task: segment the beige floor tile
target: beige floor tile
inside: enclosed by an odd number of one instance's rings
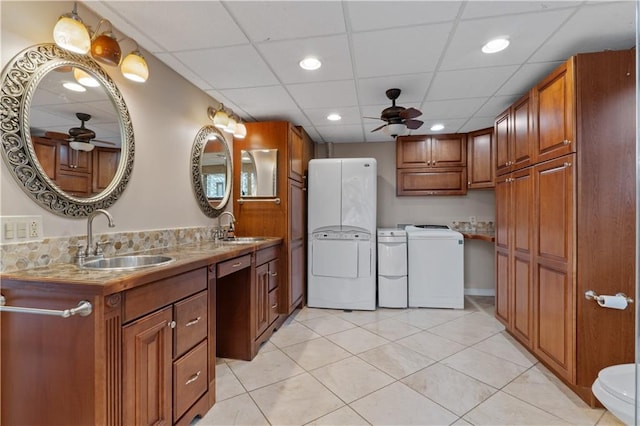
[[[337,344],[352,353],[357,354],[385,344],[389,342],[388,340],[369,331],[361,328],[355,328],[327,336],[326,336],[329,340]]]
[[[297,321],[304,321],[315,318],[341,313],[343,311],[337,310],[326,309],[303,307],[305,308],[295,310],[290,316]]]
[[[451,368],[439,363],[430,366],[402,380],[406,385],[458,415],[461,416],[488,398],[498,390]]]
[[[410,325],[404,322],[399,321],[394,318],[390,318],[378,321],[377,321],[364,325],[363,328],[368,330],[391,341],[400,339],[407,336],[418,333],[421,329]]]
[[[216,401],[222,401],[246,392],[246,390],[235,376],[229,367],[226,363],[216,364]]]
[[[330,413],[343,406],[345,404],[309,374],[306,373],[251,392],[252,397],[272,425],[301,425]]]
[[[312,422],[308,423],[308,426],[363,426],[369,425],[370,424],[347,405]]]
[[[493,318],[479,312],[475,312],[438,326],[429,329],[430,332],[465,345],[472,345],[504,330],[504,326]]]
[[[393,378],[362,360],[354,356],[344,360],[328,365],[312,371],[311,374],[315,377],[329,389],[344,401],[348,403],[353,401],[379,389],[393,382]]]
[[[374,425],[447,425],[457,420],[458,416],[448,411],[400,382],[396,382],[386,387],[352,403],[351,407],[369,422]]]
[[[277,347],[272,343],[270,341],[266,341],[259,347],[258,352],[259,353],[264,353],[276,350],[278,350],[278,347]]]
[[[540,426],[561,425],[570,424],[538,408],[502,392],[498,392],[465,415],[463,419],[477,426],[486,425],[494,426],[497,425],[533,425]]]
[[[269,342],[280,348],[288,346],[321,337],[319,335],[300,323],[295,321],[290,324],[282,327],[273,334],[269,340]]]
[[[569,422],[594,425],[606,411],[602,409],[592,409],[574,393],[568,389],[554,376],[543,368],[534,366],[503,388],[504,392],[516,397],[548,412]]]
[[[469,314],[472,311],[452,309],[435,309],[413,308],[404,311],[401,315],[394,317],[396,320],[405,322],[413,326],[423,329],[428,329],[433,327],[453,320]]]
[[[612,414],[610,412],[606,411],[598,422],[596,426],[625,426],[623,425],[625,424]]]
[[[227,426],[231,425],[244,426],[254,426],[269,425],[269,423],[248,394],[244,394],[222,401],[218,401],[207,413],[203,418],[197,421],[196,426],[215,426],[222,425]]]
[[[306,370],[312,370],[352,356],[352,354],[334,343],[324,338],[316,339],[283,348],[282,351],[295,361],[298,364]]]
[[[279,350],[263,353],[259,353],[251,362],[243,361],[237,361],[229,362],[228,365],[244,387],[250,391],[276,382],[290,377],[304,373],[304,370],[283,353]]]
[[[512,337],[508,335],[506,331],[501,332],[501,333],[494,335],[483,341],[474,345],[473,348],[528,368],[538,363],[537,359],[527,350]]]
[[[307,320],[301,321],[302,324],[322,336],[332,334],[354,328],[356,325],[343,319],[336,315],[324,315],[326,316],[317,317]]]
[[[424,355],[414,351],[404,346],[399,345],[395,343],[391,343],[370,350],[359,355],[359,357],[395,378],[400,379],[416,372],[430,365],[436,361]]]
[[[464,350],[466,346],[431,333],[427,331],[421,332],[396,341],[396,343],[407,347],[415,351],[423,354],[434,360],[440,360],[452,355],[457,352]]]
[[[524,372],[526,368],[486,353],[477,350],[472,348],[468,348],[449,357],[440,362],[444,364],[494,387],[499,389]]]
[[[338,315],[339,317],[352,323],[361,326],[372,322],[377,321],[396,316],[401,314],[403,312],[387,309],[378,309],[374,311],[359,311],[343,312]]]

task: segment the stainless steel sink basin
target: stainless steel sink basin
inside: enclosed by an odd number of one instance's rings
[[[228,243],[243,244],[247,244],[264,241],[268,239],[265,237],[233,237],[235,238],[227,239],[223,240],[223,242]]]
[[[90,260],[83,263],[82,268],[86,269],[103,270],[133,270],[148,267],[165,265],[174,261],[173,257],[161,255],[130,255],[126,256],[119,256],[107,258]]]

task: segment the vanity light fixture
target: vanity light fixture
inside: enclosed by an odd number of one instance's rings
[[[299,66],[305,70],[307,70],[311,71],[319,69],[322,65],[320,60],[319,59],[315,57],[310,56],[303,59],[299,62]]]
[[[243,139],[246,137],[247,131],[246,126],[240,120],[237,124],[233,133],[234,138]]]
[[[91,39],[87,28],[77,13],[77,1],[74,4],[72,12],[60,16],[53,30],[53,35],[55,43],[60,47],[73,53],[84,54],[88,53],[91,47]]]
[[[105,19],[100,19],[96,31],[91,35],[88,29],[77,14],[77,2],[74,2],[73,11],[60,17],[54,28],[54,40],[59,47],[74,53],[88,54],[97,61],[110,66],[120,66],[121,72],[127,79],[137,82],[145,82],[149,76],[148,66],[139,49],[137,42],[129,37],[118,41],[113,33],[112,23]],[[135,48],[121,62],[122,54],[120,43],[128,39],[134,42]],[[99,34],[100,28],[103,24],[108,25],[108,29]]]
[[[215,112],[213,117],[209,116],[212,119],[214,126],[222,130],[225,130],[228,124],[229,120],[229,115],[224,111],[224,107],[221,103],[221,108]]]
[[[88,142],[74,141],[72,141],[68,143],[70,147],[75,150],[88,152],[92,151],[95,147],[94,145]]]
[[[237,123],[236,119],[232,116],[234,115],[230,115],[229,118],[227,125],[224,130],[229,133],[233,134],[235,130]]]
[[[446,127],[442,124],[438,123],[431,126],[430,129],[432,131],[439,131],[444,129]]]
[[[404,123],[391,123],[386,125],[383,129],[384,133],[393,137],[401,136],[405,134],[407,128],[406,127]]]
[[[231,112],[232,113],[227,112],[223,104],[220,104],[219,108],[208,107],[207,112],[209,119],[211,119],[215,127],[232,134],[235,138],[242,139],[246,138],[247,131],[246,127],[239,117]]]
[[[503,38],[498,38],[491,40],[485,44],[482,48],[482,52],[488,54],[500,52],[508,47],[510,43],[507,38],[501,37]]]
[[[83,86],[88,87],[99,87],[100,83],[94,78],[89,74],[83,70],[79,68],[73,68],[73,75],[76,81]]]
[[[332,113],[327,116],[327,120],[332,121],[337,121],[341,120],[342,117],[338,114],[336,113]]]

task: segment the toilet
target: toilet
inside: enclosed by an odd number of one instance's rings
[[[635,384],[636,364],[622,364],[608,367],[601,370],[592,386],[593,393],[606,409],[627,425],[635,425],[636,395]]]

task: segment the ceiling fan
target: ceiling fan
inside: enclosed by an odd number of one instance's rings
[[[90,151],[96,146],[91,143],[92,140],[101,144],[116,145],[115,143],[101,140],[95,140],[96,134],[93,130],[85,127],[85,122],[90,120],[91,116],[90,114],[78,112],[76,116],[81,122],[80,127],[73,127],[68,130],[68,133],[70,137],[67,141],[72,149],[84,151]]]
[[[387,89],[386,94],[387,98],[392,101],[392,106],[386,108],[382,111],[379,119],[385,121],[386,123],[372,130],[374,132],[382,129],[391,136],[395,138],[397,136],[404,133],[406,129],[416,130],[424,123],[421,121],[414,118],[421,116],[422,112],[413,107],[407,108],[396,105],[396,100],[399,96],[402,90],[397,88]],[[374,117],[366,117],[370,118]]]

